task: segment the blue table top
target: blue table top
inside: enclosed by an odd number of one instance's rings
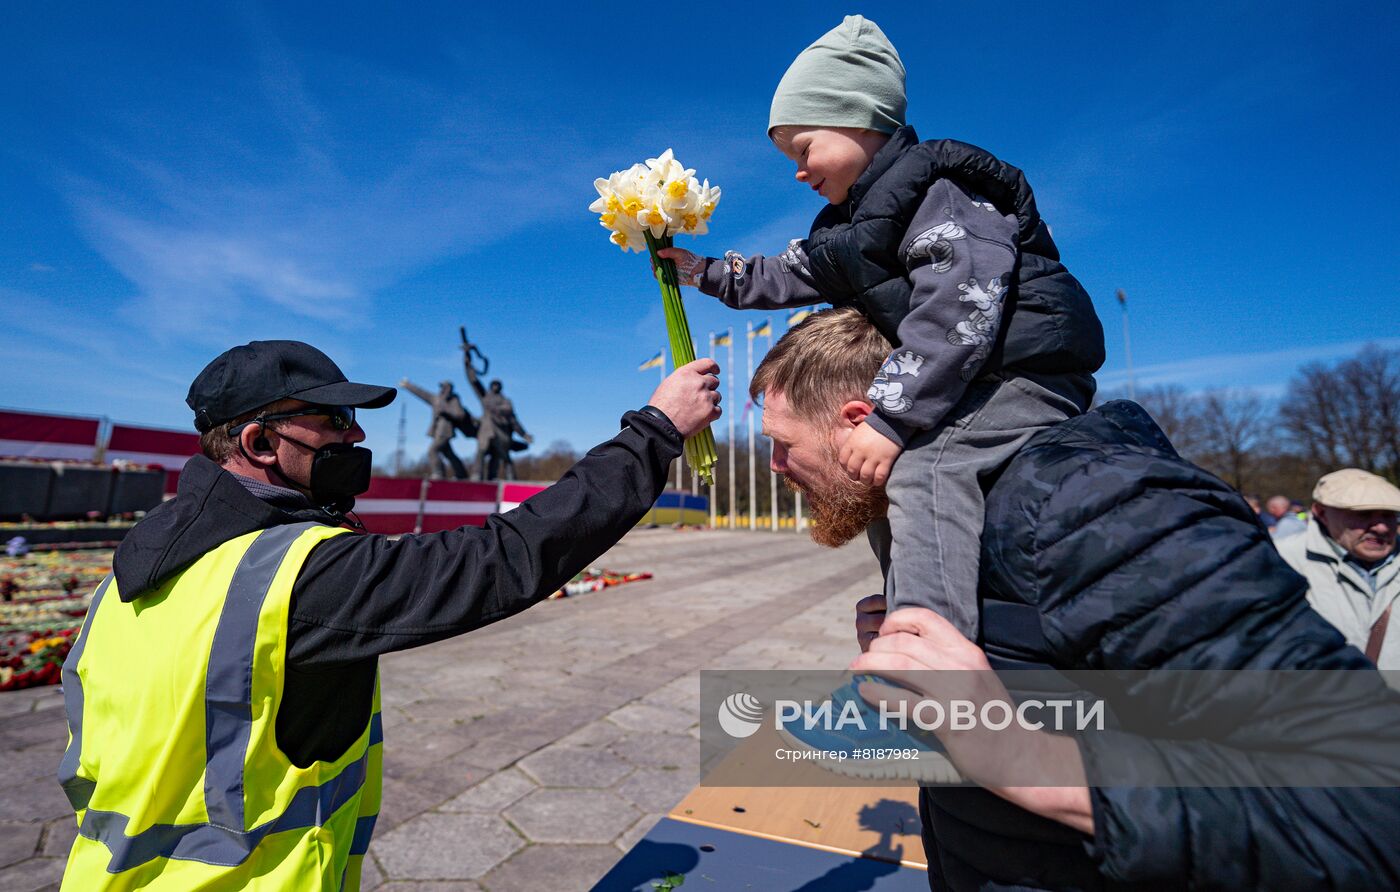
[[[650,892],[668,873],[684,876],[683,892],[742,890],[761,890],[765,892],[842,892],[846,890],[873,890],[877,892],[928,892],[927,874],[921,870],[867,857],[854,857],[664,818],[597,883],[592,892]],[[897,859],[902,852],[882,853]]]

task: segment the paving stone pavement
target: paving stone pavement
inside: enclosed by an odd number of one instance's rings
[[[365,890],[586,890],[699,781],[699,669],[844,668],[854,656],[853,604],[879,587],[878,566],[861,541],[833,552],[792,533],[637,530],[595,563],[611,569],[652,571],[655,579],[544,604],[469,635],[384,658],[381,665],[386,760],[384,804],[362,878]],[[60,691],[55,687],[0,695],[0,891],[56,890],[73,830],[72,814],[53,776],[67,738]]]

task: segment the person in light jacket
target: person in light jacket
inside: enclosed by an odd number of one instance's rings
[[[1362,650],[1380,669],[1400,669],[1400,631],[1390,625],[1392,608],[1400,594],[1400,560],[1397,556],[1397,518],[1400,514],[1400,489],[1380,476],[1359,469],[1347,468],[1320,477],[1313,492],[1314,503],[1305,534],[1275,540],[1280,554],[1293,569],[1308,579],[1308,602],[1344,635],[1348,643]]]

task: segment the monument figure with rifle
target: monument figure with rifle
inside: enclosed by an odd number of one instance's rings
[[[460,430],[467,437],[475,436],[478,431],[478,423],[466,409],[451,380],[441,381],[436,395],[406,379],[399,381],[401,387],[409,391],[429,405],[433,414],[427,434],[431,440],[428,453],[429,479],[442,479],[446,474],[446,466],[450,466],[453,479],[462,480],[468,479],[468,470],[452,448],[451,442],[456,432]]]
[[[525,450],[534,439],[526,431],[516,415],[512,403],[502,392],[502,382],[498,379],[491,380],[488,386],[483,386],[480,379],[489,371],[489,361],[474,344],[469,341],[464,327],[459,328],[466,376],[482,405],[482,413],[477,429],[476,480],[515,479],[515,472],[511,452]],[[525,442],[515,438],[517,433]]]

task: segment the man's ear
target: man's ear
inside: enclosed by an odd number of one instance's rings
[[[853,428],[863,423],[873,410],[873,405],[863,400],[852,400],[845,403],[839,411],[839,416],[842,426]]]
[[[270,467],[276,464],[277,460],[275,447],[268,440],[270,432],[265,426],[254,423],[246,426],[239,432],[238,437],[244,457],[254,465]]]

